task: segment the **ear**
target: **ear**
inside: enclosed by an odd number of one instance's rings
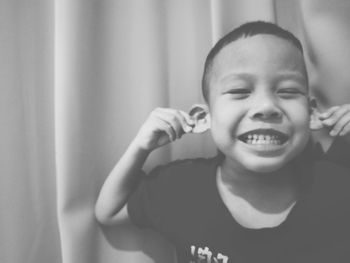
[[[195,124],[191,131],[194,133],[202,133],[206,131],[210,128],[210,118],[209,109],[207,105],[203,104],[193,104],[189,112],[190,117],[192,118]]]
[[[312,130],[318,130],[323,128],[324,127],[320,119],[319,118],[320,113],[318,109],[317,110],[317,106],[316,99],[314,98],[310,98],[309,100],[310,110],[309,108],[310,114],[310,119],[309,128]]]

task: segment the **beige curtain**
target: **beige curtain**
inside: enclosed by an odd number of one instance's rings
[[[349,75],[347,71],[350,66],[350,34],[347,29],[350,24],[350,2],[346,0],[173,0],[0,0],[0,181],[0,230],[0,262],[13,263],[56,263],[173,262],[172,246],[152,231],[142,231],[131,226],[120,229],[100,227],[94,219],[93,208],[102,183],[150,111],[159,106],[188,110],[192,103],[201,102],[200,82],[205,56],[214,42],[232,28],[244,22],[257,19],[274,21],[298,35],[304,41],[312,91],[323,107],[350,102]],[[214,155],[215,150],[209,134],[198,136],[187,136],[182,140],[153,153],[146,165],[147,171],[155,165],[179,158]]]

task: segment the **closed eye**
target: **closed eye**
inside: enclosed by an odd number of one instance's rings
[[[239,88],[235,89],[231,89],[225,92],[225,94],[233,95],[235,99],[236,98],[244,98],[250,95],[251,91],[251,90],[244,88]]]
[[[290,98],[301,95],[305,95],[307,94],[303,91],[297,88],[283,88],[285,89],[281,89],[276,92],[281,96],[286,98]]]

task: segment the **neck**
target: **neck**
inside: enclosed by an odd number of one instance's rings
[[[278,182],[283,181],[288,179],[289,180],[292,176],[291,170],[289,168],[291,167],[283,167],[275,171],[269,172],[259,172],[251,171],[241,168],[239,168],[231,163],[225,159],[221,165],[222,178],[224,182],[228,183],[232,182],[233,183],[238,182],[256,184],[270,184],[274,182]]]
[[[240,188],[244,187],[255,188],[259,189],[259,190],[275,188],[285,188],[282,186],[289,187],[295,184],[295,179],[291,170],[290,167],[283,167],[275,171],[266,173],[250,171],[244,169],[240,169],[233,165],[228,161],[224,160],[222,164],[219,169],[221,169],[221,179],[223,183],[227,186],[232,189],[236,186]]]
[[[260,211],[263,211],[269,213],[276,213],[281,211],[293,204],[299,195],[298,184],[293,176],[292,172],[288,168],[283,168],[273,172],[267,173],[261,173],[234,169],[224,161],[218,169],[218,184],[220,184],[230,192],[234,196],[242,198],[251,205]]]

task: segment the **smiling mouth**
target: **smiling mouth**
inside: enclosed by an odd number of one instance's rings
[[[282,132],[272,129],[255,129],[257,130],[252,130],[242,134],[238,136],[238,139],[243,142],[247,144],[256,145],[282,145],[288,140],[289,136],[286,134]]]

